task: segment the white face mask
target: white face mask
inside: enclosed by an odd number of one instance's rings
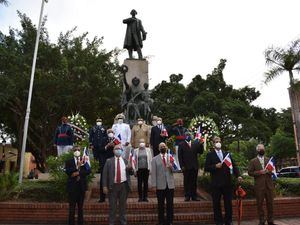
[[[220,149],[221,149],[221,145],[222,147],[221,143],[217,142],[215,145],[215,148]]]
[[[109,138],[113,138],[114,136],[114,134],[113,133],[109,133],[108,136]]]
[[[160,121],[159,119],[157,122],[158,125],[161,125],[162,123],[161,119]]]
[[[74,157],[78,158],[79,156],[80,158],[80,151],[78,150],[77,149],[74,153]]]
[[[145,148],[145,143],[141,143],[138,145],[142,148]]]
[[[123,119],[118,119],[118,124],[122,124],[123,123]]]
[[[102,122],[96,122],[97,127],[98,126],[101,126],[102,124]]]
[[[142,125],[143,123],[143,121],[138,121],[138,125]]]
[[[152,121],[152,125],[155,126],[157,125],[157,122],[156,121]]]

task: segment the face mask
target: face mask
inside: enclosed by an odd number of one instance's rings
[[[187,142],[191,141],[192,137],[191,139],[191,136],[187,135],[189,136],[186,136],[186,141],[189,141]]]
[[[114,150],[114,153],[116,157],[120,157],[121,156],[123,151],[121,149],[118,149]]]
[[[141,143],[138,145],[142,148],[145,148],[145,143]]]
[[[166,153],[166,148],[161,148],[160,151],[163,155],[164,154]]]
[[[156,121],[152,121],[152,125],[155,126],[157,125],[157,122]]]
[[[265,154],[265,150],[259,150],[258,153],[261,157],[262,156]]]
[[[96,122],[97,127],[98,126],[101,126],[102,124],[102,122]]]
[[[160,125],[162,124],[162,121],[158,120],[160,121],[157,121],[157,124]]]
[[[142,125],[143,123],[143,121],[138,121],[138,125]]]
[[[217,142],[215,145],[215,148],[220,149],[221,149],[221,143]]]
[[[112,133],[108,133],[108,137],[111,138],[115,137],[114,136],[114,134]]]
[[[74,153],[74,157],[78,158],[79,156],[80,158],[80,151],[78,150],[77,149]]]
[[[118,123],[121,124],[123,123],[123,119],[118,119]]]

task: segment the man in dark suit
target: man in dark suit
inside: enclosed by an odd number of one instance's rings
[[[218,137],[213,138],[214,150],[208,153],[206,158],[205,165],[205,171],[210,172],[211,176],[211,183],[213,203],[214,218],[216,225],[223,225],[225,221],[225,225],[232,225],[232,196],[233,188],[231,175],[234,174],[238,179],[241,183],[242,179],[239,175],[239,171],[230,155],[229,155],[232,165],[232,170],[222,161],[229,153],[222,150],[221,147],[221,139]],[[221,198],[223,194],[225,213],[225,217],[223,221],[221,206]]]
[[[151,181],[152,189],[156,189],[156,192],[158,204],[158,213],[159,225],[173,225],[173,203],[175,184],[173,173],[173,167],[171,162],[170,157],[167,153],[167,147],[165,143],[160,143],[159,146],[160,154],[153,158],[151,164]],[[164,223],[164,210],[165,200],[166,202],[167,210],[167,214],[166,223]]]
[[[133,169],[126,159],[122,159],[123,151],[121,145],[116,145],[113,150],[115,156],[107,160],[103,170],[103,193],[108,194],[109,200],[109,205],[110,209],[109,216],[109,225],[115,225],[115,219],[117,211],[117,202],[119,202],[119,216],[121,225],[127,225],[126,212],[127,198],[128,194],[131,189],[130,177],[133,173]]]
[[[200,143],[200,140],[196,139],[192,144],[192,140],[191,142],[192,137],[190,133],[186,131],[185,136],[185,141],[180,143],[179,145],[178,152],[178,156],[181,169],[183,171],[184,181],[185,201],[189,201],[191,199],[194,201],[199,201],[197,197],[197,181],[199,165],[198,164],[198,154],[202,154],[204,149],[203,147],[203,143]]]
[[[258,155],[250,161],[248,169],[248,174],[254,177],[256,199],[257,203],[257,209],[259,217],[259,225],[265,225],[264,211],[263,206],[264,199],[266,199],[266,203],[268,215],[267,220],[269,225],[274,225],[273,210],[274,187],[272,179],[272,172],[265,169],[266,166],[269,160],[270,159],[264,156],[265,150],[264,145],[260,144],[256,147]]]
[[[155,156],[159,154],[159,144],[165,141],[168,136],[166,129],[166,128],[162,122],[162,118],[157,117],[157,125],[152,127],[151,129],[150,144],[153,150],[153,155]]]
[[[67,186],[67,191],[69,195],[69,220],[68,225],[75,225],[75,209],[77,204],[78,210],[78,225],[83,225],[83,206],[85,193],[87,189],[87,181],[86,177],[90,174],[90,167],[86,163],[88,162],[83,162],[80,156],[80,148],[76,146],[73,148],[74,152],[74,157],[69,160],[65,161],[65,171],[68,175]]]

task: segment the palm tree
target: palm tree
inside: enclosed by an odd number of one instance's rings
[[[269,83],[272,80],[286,71],[289,73],[290,83],[291,87],[294,83],[294,76],[293,71],[300,71],[300,39],[297,40],[292,42],[291,43],[287,49],[279,48],[280,47],[273,48],[275,47],[268,48],[265,52],[266,64],[270,66],[271,67],[265,74],[265,83]]]
[[[6,0],[0,0],[0,4],[3,4],[7,6],[8,5],[8,1]]]

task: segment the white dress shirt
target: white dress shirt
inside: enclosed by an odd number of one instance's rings
[[[258,155],[257,157],[259,160],[263,170],[264,168],[265,170],[264,160],[264,156],[260,156]]]
[[[120,163],[121,177],[121,181],[120,181],[121,183],[126,181],[127,180],[126,175],[126,167],[124,161],[122,157],[119,157]],[[115,176],[114,183],[117,183],[117,167],[118,157],[115,156]]]
[[[223,160],[223,155],[222,150],[215,150],[217,155],[218,155],[219,158],[222,163]]]

